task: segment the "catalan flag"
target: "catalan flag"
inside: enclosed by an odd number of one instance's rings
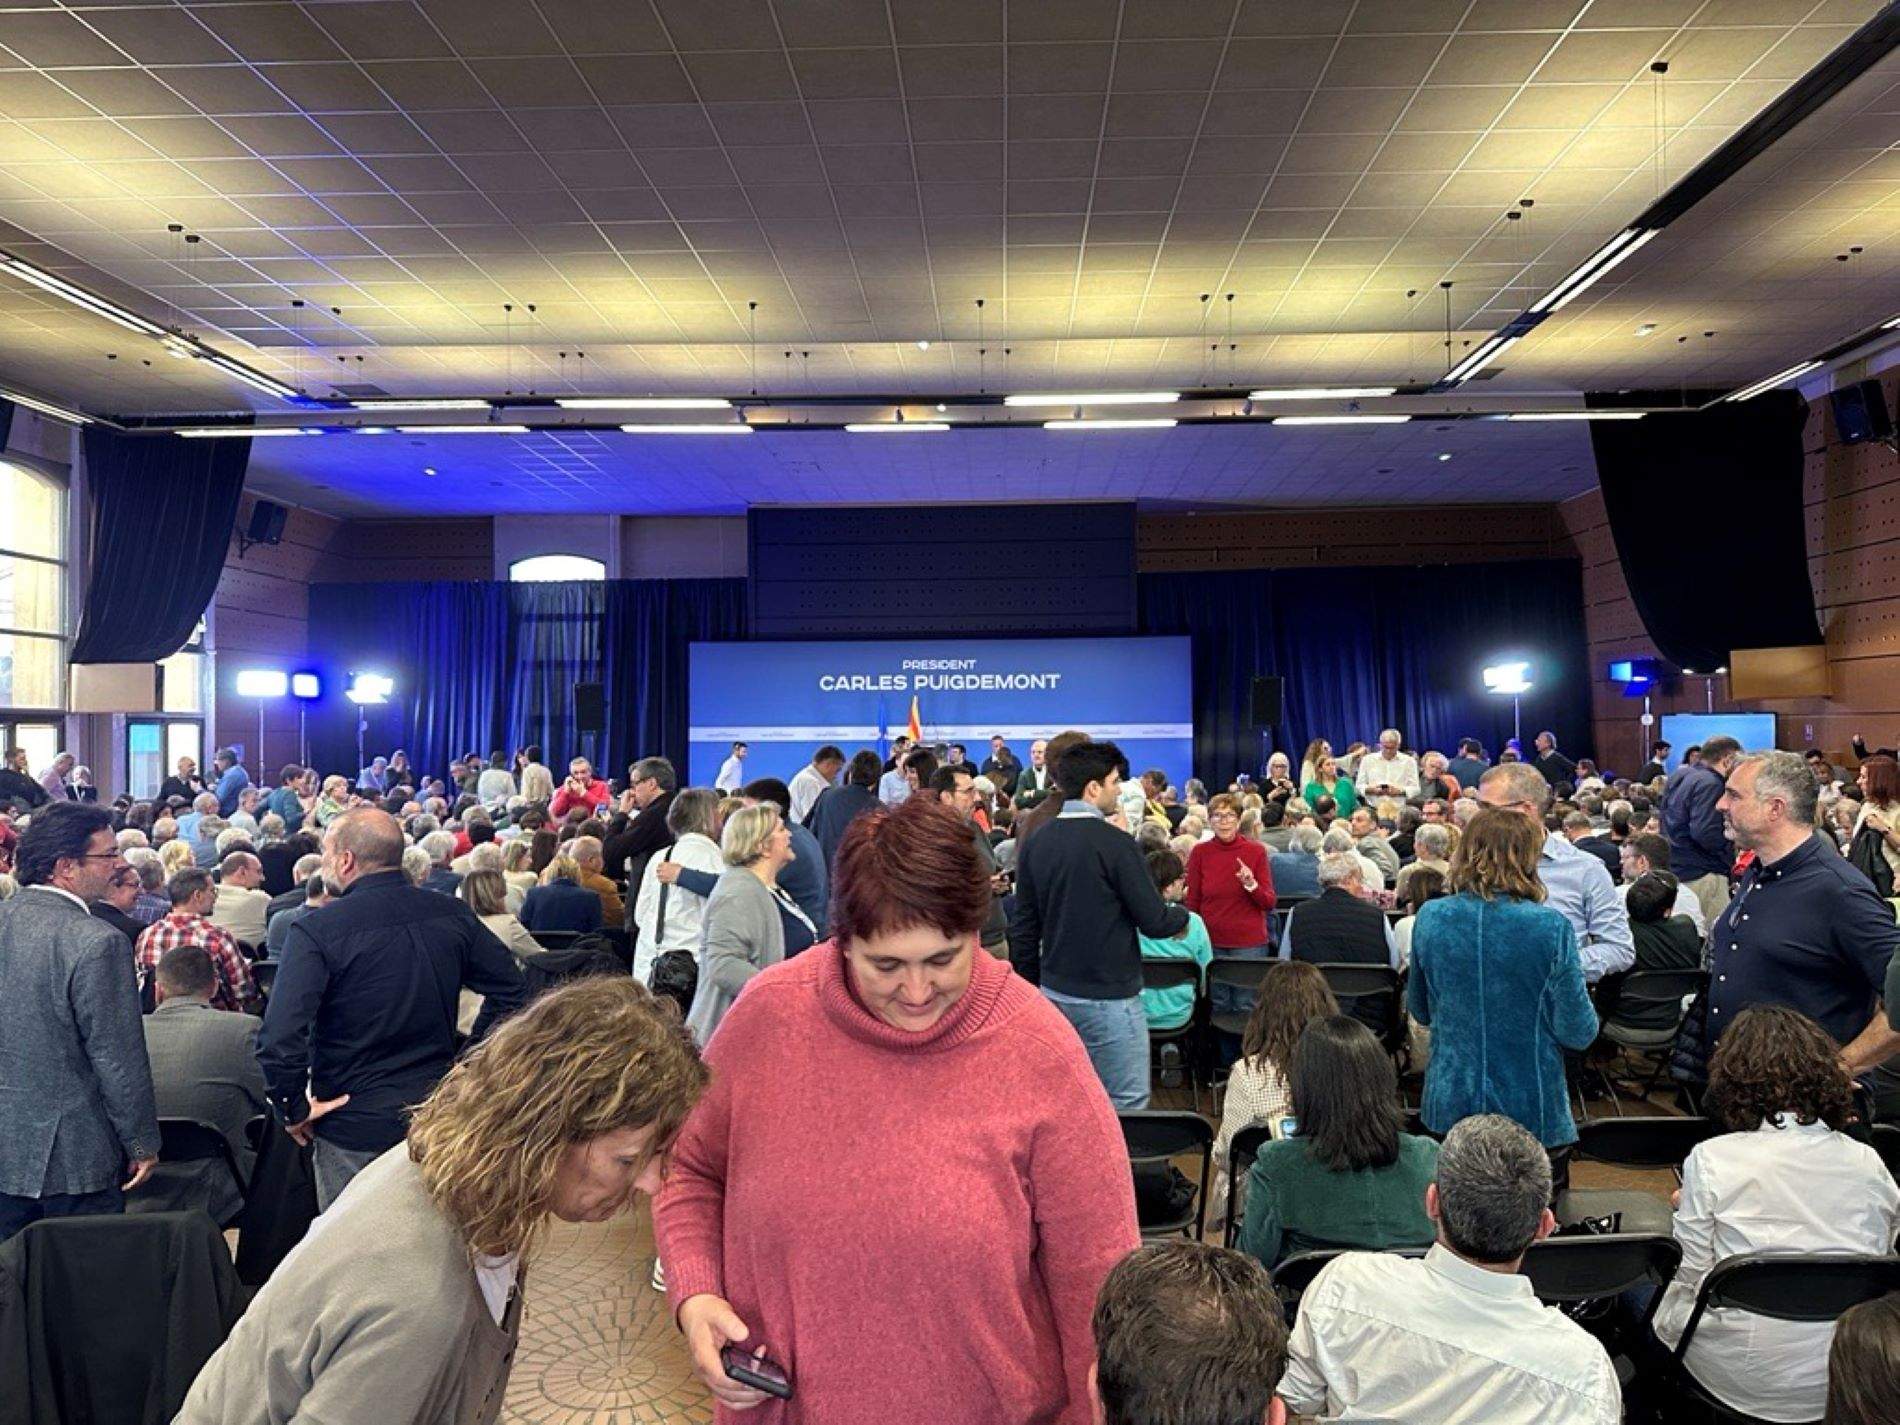
[[[922,734],[918,697],[914,693],[910,705],[907,732],[913,744],[922,743]]]

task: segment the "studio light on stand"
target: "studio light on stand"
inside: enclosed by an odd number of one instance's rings
[[[254,751],[255,765],[262,777],[264,765],[264,746],[265,706],[268,701],[283,698],[288,693],[288,676],[282,670],[246,669],[236,673],[235,684],[237,695],[257,700],[258,736]]]
[[[345,696],[358,707],[357,724],[357,737],[359,770],[368,765],[365,755],[365,740],[367,729],[366,707],[386,705],[394,689],[393,679],[383,674],[371,672],[353,672]]]
[[[317,673],[305,671],[291,674],[289,680],[290,695],[299,701],[299,766],[309,767],[307,743],[307,712],[309,704],[319,698],[321,693],[321,682]]]
[[[1488,692],[1500,696],[1508,695],[1513,698],[1514,740],[1521,742],[1521,697],[1533,687],[1530,675],[1531,665],[1524,660],[1485,667],[1482,671],[1483,684]]]

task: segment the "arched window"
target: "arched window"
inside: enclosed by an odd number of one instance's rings
[[[530,557],[514,561],[509,568],[510,582],[600,581],[606,578],[606,568],[602,561],[581,556],[565,554],[550,554]]]

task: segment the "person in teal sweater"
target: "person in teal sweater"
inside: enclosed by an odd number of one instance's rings
[[[1139,934],[1140,952],[1143,959],[1190,959],[1204,972],[1214,955],[1206,925],[1197,913],[1189,911],[1187,928],[1174,937],[1158,939]],[[1191,1019],[1198,986],[1185,984],[1162,989],[1143,989],[1140,995],[1149,1030],[1167,1031],[1182,1027]],[[1163,899],[1173,905],[1183,900],[1186,893],[1185,871],[1181,858],[1169,849],[1159,848],[1146,854],[1147,869]]]
[[[1341,774],[1334,758],[1328,756],[1321,759],[1313,779],[1306,784],[1302,796],[1309,806],[1314,805],[1323,796],[1332,797],[1336,805],[1336,815],[1340,820],[1348,819],[1359,804],[1357,792],[1352,779]]]
[[[1437,1232],[1424,1207],[1425,1190],[1435,1174],[1439,1145],[1431,1138],[1405,1133],[1393,1061],[1369,1029],[1350,1016],[1336,1014],[1310,1022],[1300,1036],[1291,1065],[1292,1135],[1263,1144],[1251,1170],[1238,1246],[1269,1267],[1305,1250],[1345,1248],[1373,1250],[1431,1245]]]

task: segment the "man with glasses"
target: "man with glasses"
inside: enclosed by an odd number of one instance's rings
[[[88,904],[103,897],[123,864],[106,809],[91,804],[61,803],[38,812],[19,843],[15,871],[23,890],[0,905],[0,1060],[6,1093],[0,1093],[0,1242],[41,1218],[120,1212],[124,1193],[143,1184],[158,1161],[159,1134],[136,985],[121,932],[89,913]]]
[[[1626,910],[1603,861],[1570,843],[1561,833],[1546,833],[1539,863],[1539,878],[1546,891],[1546,904],[1562,913],[1575,930],[1586,981],[1594,984],[1607,975],[1629,970],[1635,963],[1634,941]],[[1479,782],[1478,799],[1484,807],[1507,810],[1528,817],[1541,827],[1551,793],[1546,779],[1532,764],[1518,762],[1500,764],[1487,771]]]
[[[629,783],[602,849],[605,875],[637,888],[648,858],[674,842],[666,822],[677,788],[675,769],[669,760],[662,757],[646,757],[630,765]]]

